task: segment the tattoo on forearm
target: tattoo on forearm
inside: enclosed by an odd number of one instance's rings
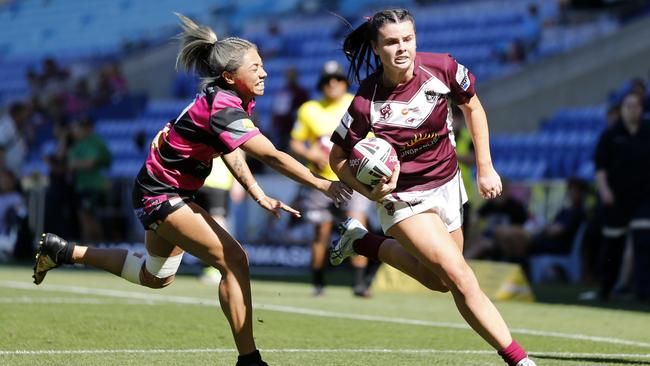
[[[251,187],[250,186],[254,181],[250,173],[247,174],[247,170],[245,168],[244,162],[242,161],[240,156],[236,156],[234,160],[232,165],[232,169],[233,173],[238,179],[244,188],[247,190]]]

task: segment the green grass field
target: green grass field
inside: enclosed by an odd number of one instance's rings
[[[0,270],[0,365],[234,365],[236,357],[228,326],[218,304],[216,287],[202,284],[193,276],[180,276],[173,285],[163,290],[151,290],[130,284],[111,275],[89,270],[66,269],[50,272],[42,286],[31,285],[31,268],[3,266]],[[270,365],[502,365],[501,358],[467,326],[458,314],[450,296],[442,294],[402,294],[376,293],[372,299],[355,299],[347,287],[328,287],[326,296],[314,299],[307,284],[255,279],[253,283],[255,330],[257,343]],[[496,303],[517,339],[541,365],[650,365],[650,314],[644,307],[635,311],[557,304]]]

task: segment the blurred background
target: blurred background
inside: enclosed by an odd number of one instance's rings
[[[174,70],[178,44],[173,38],[180,30],[174,12],[179,12],[213,28],[219,37],[235,35],[257,43],[268,74],[265,95],[257,100],[255,123],[280,148],[287,149],[288,134],[295,118],[292,98],[301,93],[318,98],[317,84],[321,68],[328,59],[347,64],[340,47],[350,27],[342,19],[355,26],[377,10],[394,6],[407,7],[416,17],[418,51],[450,53],[476,75],[478,94],[489,116],[493,163],[508,185],[502,200],[488,205],[475,194],[471,196],[466,224],[468,258],[519,263],[532,283],[555,282],[572,284],[582,299],[593,300],[603,262],[600,207],[594,183],[594,150],[602,131],[621,120],[621,102],[631,90],[640,95],[645,120],[650,110],[650,2],[638,0],[391,0],[322,1],[318,0],[235,1],[117,0],[0,0],[0,263],[31,263],[37,238],[44,230],[98,245],[142,246],[143,230],[132,212],[130,196],[133,182],[156,132],[188,106],[197,91],[196,77]],[[249,200],[234,199],[226,222],[234,236],[247,246],[254,270],[283,273],[290,269],[308,271],[313,227],[284,218],[275,221]],[[294,183],[253,161],[249,163],[268,195],[292,202],[298,190]],[[617,298],[634,298],[633,246],[629,243],[613,295]],[[555,247],[531,250],[530,242],[551,232],[554,224],[565,225]],[[86,172],[78,168],[90,154],[101,157],[96,171]],[[471,143],[458,153],[471,171]],[[185,258],[185,270],[192,271],[197,261]],[[649,156],[635,156],[642,163]],[[457,127],[459,137],[464,126]]]

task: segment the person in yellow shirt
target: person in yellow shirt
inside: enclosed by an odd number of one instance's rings
[[[296,122],[291,133],[290,148],[297,157],[304,159],[312,172],[330,180],[339,180],[329,165],[329,154],[332,144],[329,138],[339,124],[354,96],[348,92],[349,83],[343,67],[337,61],[329,61],[324,64],[317,86],[322,93],[322,99],[306,101],[298,110]],[[327,250],[335,220],[343,215],[356,218],[365,224],[367,221],[366,212],[371,203],[368,199],[356,192],[344,206],[337,208],[331,200],[316,190],[306,189],[301,191],[299,201],[303,208],[307,220],[315,225],[311,264],[314,295],[318,296],[323,294],[325,283],[324,272]],[[367,257],[355,256],[350,260],[355,272],[354,295],[368,298],[369,279],[373,276],[366,274]]]

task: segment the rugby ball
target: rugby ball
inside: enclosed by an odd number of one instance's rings
[[[386,141],[380,138],[373,137],[361,140],[355,144],[351,153],[349,160],[349,165],[359,181],[367,185],[372,186],[376,185],[383,176],[390,177],[394,167],[398,161],[397,155],[395,149]]]

